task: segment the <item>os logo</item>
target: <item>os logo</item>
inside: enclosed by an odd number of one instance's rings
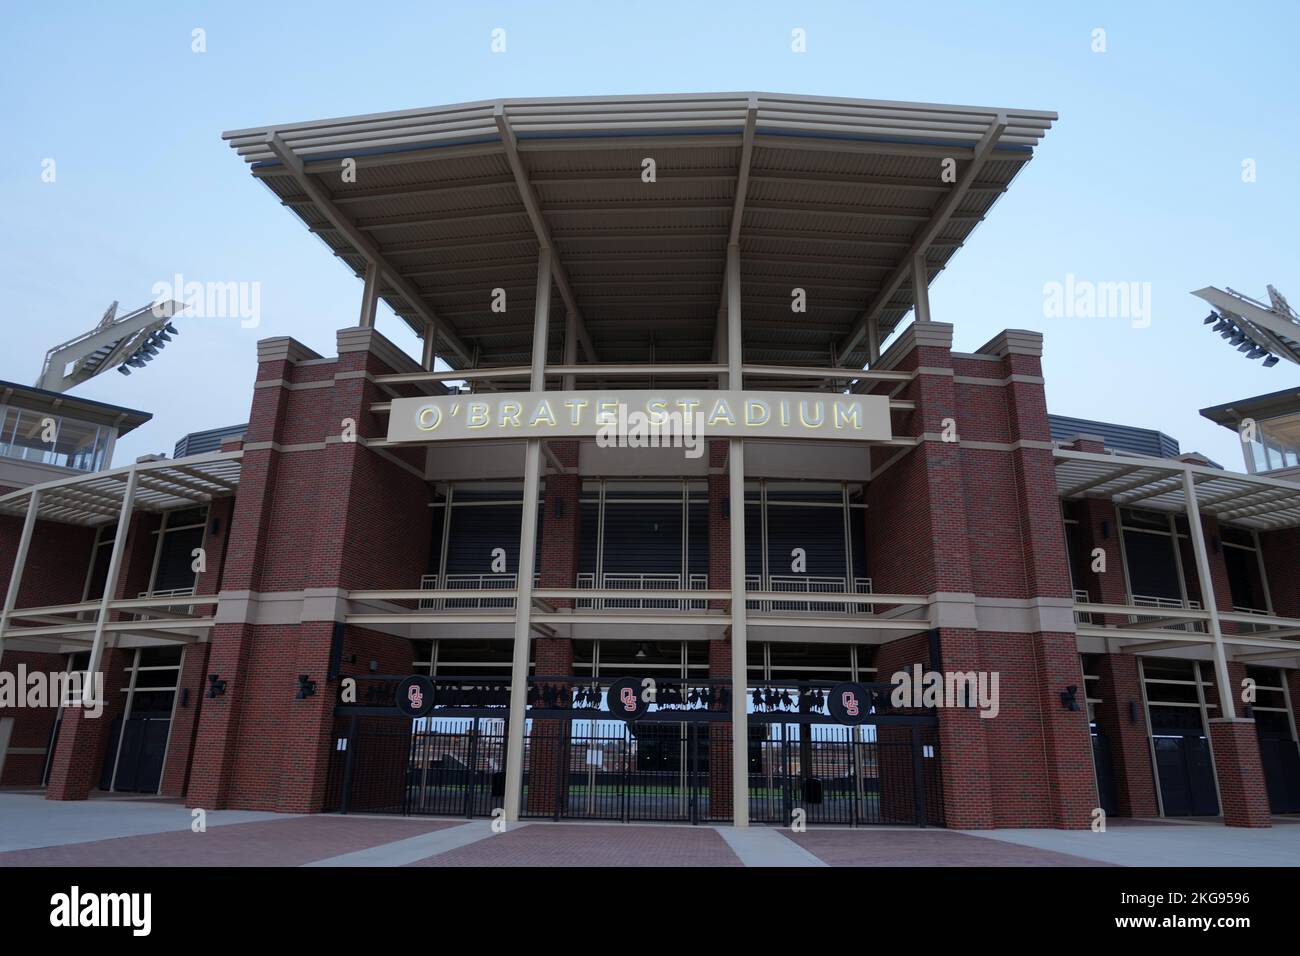
[[[413,718],[425,717],[432,711],[435,701],[434,686],[428,678],[416,675],[405,678],[398,684],[395,695],[395,705],[404,715]]]
[[[846,682],[834,685],[829,696],[829,709],[832,717],[841,724],[852,725],[860,724],[868,717],[871,706],[870,690],[862,684]]]
[[[628,721],[635,720],[645,715],[649,708],[649,701],[642,692],[640,681],[634,678],[624,678],[612,683],[607,693],[607,706],[611,717]]]

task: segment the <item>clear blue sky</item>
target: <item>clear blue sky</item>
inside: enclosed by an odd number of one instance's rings
[[[1197,416],[1200,407],[1296,385],[1300,375],[1285,361],[1270,371],[1237,355],[1200,325],[1207,308],[1187,292],[1213,283],[1262,297],[1269,281],[1300,303],[1296,237],[1300,206],[1299,66],[1296,3],[1115,2],[737,3],[516,2],[508,3],[40,3],[7,8],[0,31],[0,71],[6,144],[0,164],[4,201],[0,244],[5,312],[0,378],[32,383],[47,348],[88,328],[114,298],[127,308],[148,303],[153,285],[179,272],[189,280],[261,282],[262,325],[248,330],[231,320],[190,320],[160,360],[128,378],[110,373],[77,390],[86,397],[152,410],[156,419],[120,444],[117,463],[170,447],[185,432],[247,420],[258,338],[287,334],[328,355],[337,328],[355,323],[361,284],[257,182],[219,136],[225,129],[497,97],[750,90],[1057,110],[1061,118],[1027,168],[932,289],[934,319],[954,323],[957,349],[974,350],[1004,327],[1042,330],[1051,411],[1160,429],[1237,470],[1242,463],[1235,437]],[[1152,324],[1139,330],[1122,319],[1045,318],[1042,287],[1069,274],[1086,280],[1151,282]],[[379,329],[414,354],[416,338],[386,310]],[[807,30],[808,53],[789,51],[794,27]],[[491,30],[507,30],[507,53],[490,53]],[[206,30],[207,53],[191,53],[191,30]],[[1107,52],[1091,52],[1091,32],[1105,28]],[[1257,161],[1257,182],[1240,180],[1244,158]],[[57,161],[55,184],[40,180],[46,158]]]

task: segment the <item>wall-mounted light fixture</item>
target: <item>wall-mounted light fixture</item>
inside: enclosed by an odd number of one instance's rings
[[[1129,719],[1130,723],[1138,723],[1138,705],[1136,701],[1130,700],[1128,703]]]
[[[1212,549],[1215,554],[1220,554],[1222,549],[1222,540],[1217,534],[1211,539]]]
[[[1103,520],[1101,523],[1101,536],[1103,540],[1109,540],[1111,537],[1111,526],[1109,520]]]
[[[221,527],[221,521],[220,517],[213,517],[210,526],[209,532],[211,536],[215,536],[219,535]]]
[[[189,698],[189,687],[182,687],[180,694],[180,706],[188,706]]]
[[[299,674],[297,680],[298,688],[294,699],[301,700],[313,696],[316,692],[316,682],[311,680],[307,674]]]
[[[1062,705],[1067,711],[1078,711],[1080,708],[1077,699],[1077,693],[1078,689],[1077,685],[1069,685],[1061,692],[1060,697]]]
[[[208,675],[209,686],[207,695],[210,699],[225,695],[227,687],[227,681],[220,679],[219,674],[214,673]]]
[[[564,517],[564,499],[560,497],[557,497],[554,502],[554,517],[558,519]]]

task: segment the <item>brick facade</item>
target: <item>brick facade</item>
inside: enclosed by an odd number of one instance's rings
[[[999,714],[987,720],[974,708],[942,708],[936,732],[945,824],[952,828],[1087,827],[1099,802],[1072,608],[1072,579],[1095,603],[1126,603],[1116,508],[1089,498],[1072,506],[1078,519],[1075,556],[1067,554],[1046,411],[1038,335],[1007,331],[972,355],[951,351],[951,326],[925,322],[904,331],[879,367],[916,374],[907,383],[874,386],[916,406],[892,415],[895,435],[917,438],[916,447],[874,447],[866,489],[866,562],[876,592],[931,598],[933,632],[885,642],[876,650],[877,681],[918,663],[929,669],[998,675]],[[425,450],[370,446],[386,430],[386,418],[370,408],[397,395],[418,394],[415,386],[381,387],[374,377],[415,366],[373,330],[341,330],[337,356],[324,358],[288,339],[261,342],[238,497],[214,502],[204,542],[208,565],[196,590],[222,596],[208,640],[187,646],[160,792],[196,807],[315,812],[326,806],[341,728],[333,712],[340,678],[411,672],[415,656],[410,632],[343,625],[347,590],[416,588],[429,560],[431,525]],[[1148,739],[1134,654],[1101,654],[1097,725],[1110,741],[1119,815],[1152,816],[1158,812]],[[574,587],[581,536],[579,444],[551,442],[540,533],[540,588]],[[42,523],[23,585],[23,606],[79,601],[94,532]],[[1258,806],[1262,779],[1252,725],[1239,721],[1210,728],[1226,818],[1233,825],[1268,825]],[[78,800],[97,785],[112,722],[66,717],[51,764],[49,797]],[[709,587],[721,591],[732,585],[727,442],[711,441],[708,458]],[[562,721],[538,720],[528,755],[530,813],[555,812],[566,773]],[[1295,577],[1277,570],[1300,562],[1300,535],[1288,530],[1261,535],[1275,612],[1300,616]],[[132,597],[148,588],[159,516],[140,512],[132,518],[117,596]],[[732,813],[732,727],[709,724],[709,813],[716,818]],[[535,674],[572,674],[574,643],[565,631],[534,636]],[[881,810],[887,820],[912,818],[911,776],[891,783]],[[23,714],[12,747],[44,746],[54,715]],[[716,680],[732,676],[730,631],[708,642],[708,674]],[[400,806],[402,778],[367,779],[365,804]],[[8,762],[3,784],[37,781],[45,758]],[[1232,608],[1223,555],[1211,555],[1212,581],[1220,610]],[[109,648],[104,657],[109,683],[119,682],[128,650]],[[16,542],[21,520],[0,517],[0,543]],[[911,731],[880,728],[878,741],[903,744]],[[208,674],[225,681],[225,694],[208,698]],[[1080,710],[1063,707],[1061,693],[1076,686]],[[1193,562],[1185,559],[1189,595],[1199,593]],[[0,583],[5,580],[12,547],[0,549]],[[340,639],[341,673],[331,676],[331,654]],[[9,652],[3,664],[50,656],[44,655]],[[1091,570],[1091,552],[1105,553],[1105,572]],[[315,694],[299,696],[299,675],[316,684]],[[709,608],[725,612],[730,602],[714,598]],[[126,696],[109,686],[110,707]],[[755,627],[750,642],[771,639]],[[1083,438],[1073,447],[1097,451]],[[1219,530],[1207,520],[1207,541]]]

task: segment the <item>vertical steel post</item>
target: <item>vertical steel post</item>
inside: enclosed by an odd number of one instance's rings
[[[83,704],[88,707],[94,703],[95,674],[99,671],[103,653],[106,626],[111,603],[115,597],[122,560],[131,519],[138,478],[138,468],[132,467],[128,473],[116,531],[99,608],[83,689]]]
[[[732,438],[729,442],[729,493],[731,621],[733,820],[736,827],[749,826],[747,703],[747,629],[745,563],[745,500],[744,439]],[[728,389],[743,388],[742,368],[743,356],[739,245],[734,242],[727,247],[727,338]]]
[[[15,608],[39,508],[41,493],[38,489],[33,488],[30,493],[29,503],[25,517],[11,573],[9,586],[5,596],[3,608],[0,612],[0,657],[3,654],[6,630],[12,613]]]
[[[1218,610],[1213,585],[1194,482],[1190,469],[1182,469],[1182,480],[1186,512],[1201,589],[1203,608],[1207,613],[1209,627],[1213,641],[1214,662],[1220,707],[1220,716],[1226,719],[1235,719],[1235,692],[1231,685]],[[1173,544],[1176,551],[1178,546],[1176,537]]]
[[[540,483],[540,440],[528,439],[525,446],[524,483],[517,581],[505,782],[505,820],[511,822],[518,821],[522,796],[530,640],[530,623]],[[535,315],[530,387],[535,392],[544,391],[551,284],[551,248],[543,247],[539,252],[535,305]]]
[[[372,261],[367,263],[364,278],[363,291],[358,326],[364,328],[373,328],[375,323],[375,317],[377,305],[377,291],[379,276],[378,264]]]

